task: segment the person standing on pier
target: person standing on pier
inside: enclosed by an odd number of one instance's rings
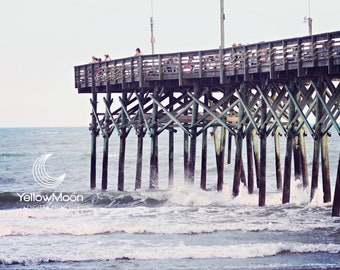
[[[143,55],[143,54],[140,49],[141,48],[137,48],[136,51],[136,52],[135,56],[139,56]]]
[[[92,56],[92,63],[101,62],[101,58],[98,58],[94,56]]]

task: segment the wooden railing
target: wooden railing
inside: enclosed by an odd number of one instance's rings
[[[331,73],[335,65],[340,65],[340,31],[328,33],[291,39],[245,45],[222,49],[174,53],[168,54],[149,55],[119,59],[105,62],[93,63],[75,67],[75,87],[79,89],[109,84],[113,85],[131,82],[138,82],[141,88],[146,81],[169,80],[178,80],[181,86],[184,79],[217,77],[221,78],[221,83],[226,76],[244,75],[246,79],[249,74],[268,72],[272,76],[277,72],[291,70],[297,70],[298,74],[302,74],[303,69],[318,67],[328,67],[328,72]]]

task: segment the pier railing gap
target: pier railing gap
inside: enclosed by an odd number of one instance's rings
[[[331,127],[340,135],[339,118],[340,110],[340,31],[316,35],[212,50],[138,56],[84,65],[75,67],[75,85],[79,93],[91,94],[91,149],[90,188],[96,188],[96,164],[97,160],[96,151],[97,138],[100,133],[103,137],[102,190],[108,189],[108,170],[116,168],[108,161],[109,137],[114,134],[119,136],[119,148],[111,151],[119,151],[118,174],[118,190],[123,191],[125,185],[124,174],[127,136],[133,128],[138,138],[137,143],[135,189],[142,188],[142,165],[144,139],[149,136],[151,143],[150,156],[149,189],[159,188],[159,153],[158,136],[165,131],[169,132],[168,157],[168,187],[174,186],[174,150],[177,133],[183,134],[183,168],[185,181],[193,185],[198,176],[200,180],[200,187],[205,190],[207,186],[207,151],[214,150],[216,159],[216,189],[221,191],[226,183],[224,176],[225,166],[231,163],[234,150],[234,159],[233,195],[238,196],[241,183],[248,188],[248,193],[259,192],[259,206],[265,206],[267,184],[267,141],[271,134],[274,142],[276,177],[276,190],[282,190],[282,203],[290,203],[291,179],[301,180],[304,188],[310,188],[311,201],[318,187],[319,167],[321,166],[324,202],[330,202],[331,195],[328,140]],[[314,147],[312,156],[311,184],[308,179],[307,153],[304,137],[308,135],[314,139]],[[195,175],[196,167],[197,143],[200,137],[202,146],[201,159],[201,175]],[[339,215],[340,201],[338,197],[339,167],[338,165],[337,184],[333,205],[333,215]],[[285,137],[286,145],[282,179],[281,168],[280,145]],[[103,99],[104,111],[100,113],[98,95],[106,95]],[[214,149],[207,149],[208,133],[214,141]],[[234,136],[235,148],[231,148]],[[120,97],[113,100],[112,95]]]

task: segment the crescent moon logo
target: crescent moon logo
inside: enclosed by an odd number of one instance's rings
[[[66,175],[66,173],[58,177],[51,177],[46,171],[45,165],[48,158],[52,156],[52,154],[47,154],[40,156],[34,163],[32,169],[32,173],[35,181],[40,185],[47,188],[53,188],[61,184],[63,181]]]

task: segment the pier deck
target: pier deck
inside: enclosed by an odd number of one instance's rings
[[[75,85],[79,93],[91,93],[93,84],[97,87],[97,93],[105,93],[107,81],[113,92],[118,92],[146,87],[153,87],[156,81],[161,86],[171,86],[175,87],[191,85],[196,81],[203,85],[224,84],[242,81],[249,81],[258,80],[267,75],[270,79],[289,79],[293,76],[311,78],[323,72],[327,74],[338,76],[340,63],[340,31],[311,36],[245,45],[222,49],[154,55],[148,55],[137,57],[131,57],[104,62],[75,66]]]

